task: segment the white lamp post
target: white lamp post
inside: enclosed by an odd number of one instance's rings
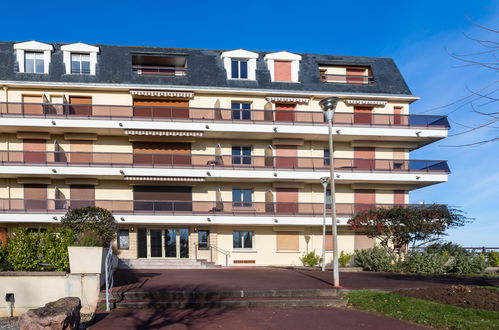
[[[322,241],[322,271],[325,271],[326,260],[325,256],[326,256],[326,212],[327,199],[327,195],[326,193],[328,184],[331,178],[327,177],[323,177],[320,179],[323,187],[324,204],[323,207],[323,220]]]
[[[334,161],[333,150],[332,120],[339,98],[337,97],[327,97],[329,98],[322,99],[319,104],[324,112],[327,122],[328,122],[329,148],[330,162],[329,160],[330,174],[330,181],[331,198],[332,220],[332,232],[333,254],[333,284],[335,287],[339,287],[339,269],[338,256],[337,223],[336,214],[335,191]]]

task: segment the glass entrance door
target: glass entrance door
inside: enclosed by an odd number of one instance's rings
[[[189,230],[185,228],[151,229],[139,228],[137,237],[138,241],[137,248],[138,246],[138,258],[189,258]]]

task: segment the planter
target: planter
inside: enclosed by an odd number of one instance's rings
[[[68,249],[70,268],[70,272],[76,274],[101,274],[104,268],[105,255],[106,255],[108,250],[101,247],[91,247],[69,246]]]

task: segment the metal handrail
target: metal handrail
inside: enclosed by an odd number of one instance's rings
[[[215,245],[213,245],[208,242],[208,248],[210,252],[210,262],[213,262],[213,250],[217,250],[215,251],[218,252],[222,253],[225,257],[225,263],[227,268],[228,266],[228,259],[230,256],[231,255],[230,252],[223,249]],[[199,243],[194,243],[195,247],[195,258],[198,259],[198,255]]]
[[[323,82],[333,82],[342,83],[365,84],[374,84],[375,82],[374,77],[371,75],[351,75],[335,74],[331,74],[321,73],[320,75],[322,83]],[[334,79],[329,79],[329,78],[333,78]]]
[[[218,167],[240,169],[254,169],[263,168],[280,169],[329,170],[329,158],[317,157],[264,156],[244,155],[218,155],[214,154],[136,153],[106,152],[83,152],[47,151],[0,150],[0,165],[11,164],[37,165],[41,164],[63,166],[104,166],[170,168]],[[339,171],[372,171],[395,172],[440,172],[451,173],[446,160],[395,159],[365,158],[334,158],[335,169]]]
[[[0,116],[25,117],[64,118],[88,118],[99,119],[169,121],[220,122],[228,121],[236,123],[274,123],[295,125],[300,124],[325,125],[324,115],[321,110],[313,111],[298,110],[290,111],[255,109],[249,109],[250,119],[232,118],[233,111],[239,113],[242,109],[218,108],[183,107],[140,106],[126,105],[64,104],[42,103],[0,102]],[[354,112],[335,112],[333,122],[335,126],[414,127],[423,127],[450,128],[447,116],[404,114],[358,113]]]
[[[187,68],[176,67],[174,66],[157,66],[137,65],[133,65],[132,68],[133,71],[138,72],[138,74],[145,74],[145,75],[149,74],[153,75],[155,74],[159,75],[184,76],[187,74]],[[147,72],[144,73],[143,70]]]
[[[105,280],[106,288],[105,292],[106,296],[106,311],[110,311],[110,290],[112,289],[114,282],[114,276],[113,276],[115,268],[114,261],[113,248],[112,250],[113,245],[112,241],[109,245],[109,249],[105,259]]]

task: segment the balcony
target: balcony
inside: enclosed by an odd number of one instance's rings
[[[248,116],[239,116],[241,110],[214,108],[198,108],[192,107],[186,108],[150,106],[90,105],[38,103],[0,103],[0,117],[48,118],[53,119],[81,119],[114,120],[193,122],[227,122],[245,124],[259,123],[293,125],[325,125],[324,117],[322,111],[291,111],[250,109]],[[450,126],[446,116],[355,113],[336,112],[333,119],[335,126],[417,128],[448,129]]]
[[[152,66],[138,65],[134,65],[133,67],[133,71],[140,75],[150,75],[173,76],[186,76],[187,74],[187,69],[183,68],[172,67],[164,66]]]
[[[322,217],[324,204],[320,203],[285,203],[263,202],[246,202],[242,206],[241,202],[183,201],[126,200],[73,200],[51,199],[0,199],[0,212],[5,213],[64,213],[73,208],[88,206],[95,206],[105,208],[117,214],[131,214],[184,216],[189,215],[251,216],[312,216]],[[375,207],[392,207],[396,204],[374,204],[336,203],[338,216],[351,216],[357,212]],[[421,207],[420,203],[413,206]],[[330,213],[330,207],[326,211]]]
[[[132,54],[132,68],[134,72],[140,75],[174,76],[187,76],[186,57],[181,55],[151,54]]]
[[[329,159],[321,157],[291,157],[269,156],[229,155],[166,154],[128,153],[90,152],[73,152],[57,151],[53,152],[33,151],[0,151],[0,165],[13,165],[38,166],[42,165],[59,166],[127,167],[144,168],[208,168],[244,170],[267,169],[318,171],[329,171]],[[334,162],[336,171],[361,172],[427,173],[451,173],[445,160],[417,160],[342,158],[335,158]]]

